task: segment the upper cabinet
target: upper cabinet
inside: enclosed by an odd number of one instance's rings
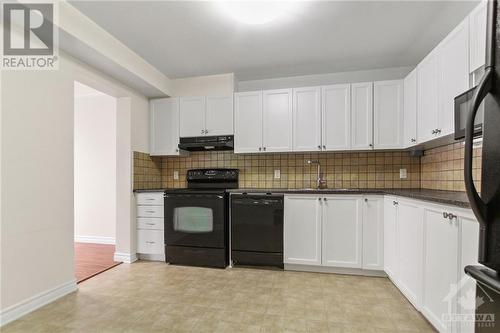
[[[438,60],[437,53],[433,50],[417,67],[417,86],[418,130],[418,142],[421,143],[435,138],[435,131],[438,125]]]
[[[180,137],[190,137],[203,136],[205,133],[205,97],[181,97],[180,100]]]
[[[263,109],[262,96],[262,91],[257,91],[253,92],[234,93],[234,116],[235,136],[234,149],[235,153],[253,153],[262,151],[262,113]]]
[[[373,111],[373,143],[375,149],[388,149],[401,148],[403,135],[403,80],[394,80],[392,81],[384,81],[374,82]]]
[[[203,97],[184,97],[180,98],[180,137],[187,137],[223,135],[233,135],[233,103],[232,96],[216,97]]]
[[[465,19],[442,41],[438,49],[439,67],[439,103],[438,124],[436,135],[441,136],[452,134],[454,131],[454,98],[469,89],[469,20]]]
[[[410,72],[404,80],[404,104],[403,108],[404,112],[403,117],[403,148],[407,148],[417,144],[417,70],[415,69],[411,72]]]
[[[293,151],[308,151],[321,150],[322,148],[321,135],[321,91],[319,87],[309,87],[305,88],[301,88],[293,89]]]
[[[263,129],[262,133],[263,141],[263,145],[262,150],[268,152],[284,152],[292,150],[292,125],[293,121],[292,102],[292,89],[278,89],[276,90],[268,90],[264,91],[262,96],[263,100]]]
[[[479,68],[485,64],[486,33],[487,9],[487,1],[481,1],[479,5],[473,10],[469,16],[469,35],[470,39],[469,44],[469,69],[471,73]]]
[[[150,101],[150,155],[179,155],[179,151],[178,147],[179,141],[179,98],[164,98],[160,99],[155,99]]]
[[[351,102],[351,149],[356,150],[368,150],[373,148],[373,83],[369,82],[364,83],[355,83],[351,85],[351,91],[352,95]]]
[[[351,84],[339,84],[335,85],[325,86],[321,88],[322,101],[321,110],[322,125],[321,134],[321,148],[324,150],[346,150],[350,149],[351,145],[350,129],[351,125]]]

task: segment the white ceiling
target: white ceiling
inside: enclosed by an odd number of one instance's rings
[[[477,1],[312,1],[301,3],[296,13],[279,22],[261,25],[245,25],[224,17],[212,2],[171,1],[72,1],[73,5],[169,77],[176,78],[234,72],[239,81],[245,80],[401,66],[412,66],[418,63],[452,28],[458,24],[477,3]]]

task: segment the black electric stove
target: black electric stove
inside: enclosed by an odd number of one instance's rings
[[[167,190],[164,195],[165,241],[166,261],[173,264],[225,268],[228,264],[228,195],[225,189],[238,188],[238,181],[239,169],[196,169],[188,171],[186,176],[188,187],[184,189]]]

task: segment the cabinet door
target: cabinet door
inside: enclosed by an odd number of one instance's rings
[[[234,144],[235,142],[234,153],[248,153],[259,152],[262,148],[262,94],[261,90],[256,92],[246,92],[234,94],[234,122],[235,126],[234,131]]]
[[[390,197],[385,197],[384,200],[384,269],[388,276],[392,278],[395,281],[397,278],[397,232],[397,202],[396,198]]]
[[[432,51],[417,67],[417,91],[418,101],[417,105],[418,111],[418,142],[421,143],[428,141],[436,137],[434,132],[438,127],[438,58],[435,51]]]
[[[465,316],[473,317],[475,310],[471,304],[476,298],[476,283],[474,279],[467,275],[464,271],[465,266],[470,265],[479,265],[478,260],[479,236],[479,225],[475,218],[469,217],[459,216],[460,232],[460,247],[461,249],[460,264],[458,268],[459,278],[459,285],[460,287],[458,297],[457,312]],[[474,326],[468,321],[461,321],[459,324],[461,333],[474,332]]]
[[[469,43],[469,70],[471,73],[479,68],[485,64],[486,35],[487,7],[487,1],[481,1],[479,5],[470,13],[469,18],[469,33],[470,38]]]
[[[451,220],[443,217],[444,208],[424,208],[424,280],[423,289],[422,312],[431,323],[441,332],[450,332],[451,328],[451,322],[444,320],[446,316],[455,313],[456,309],[456,293],[452,290],[457,281],[458,257],[458,224],[456,219]]]
[[[351,140],[350,136],[351,130],[351,88],[349,84],[341,84],[322,87],[322,144],[324,150],[346,150],[351,148]]]
[[[403,80],[393,80],[391,81],[382,81],[374,82],[373,110],[374,118],[373,124],[374,132],[374,149],[388,149],[401,148],[402,144],[403,118]]]
[[[322,262],[323,266],[358,268],[362,268],[362,198],[358,196],[339,195],[324,197],[322,208],[322,223],[323,227],[322,240]]]
[[[379,270],[383,270],[383,261],[384,247],[383,243],[384,229],[384,202],[383,197],[368,196],[364,198],[363,209],[363,215],[362,230],[363,240],[362,244],[363,252],[362,260],[363,264],[362,269]]]
[[[181,97],[180,100],[180,137],[190,137],[203,136],[205,129],[205,97]]]
[[[399,200],[397,207],[398,211],[397,215],[398,265],[398,275],[397,279],[399,288],[403,293],[418,310],[420,306],[422,296],[423,276],[423,260],[422,256],[423,250],[423,221],[422,208],[410,201]]]
[[[407,75],[407,76],[404,80],[404,95],[403,120],[404,124],[403,129],[403,147],[406,148],[413,146],[417,144],[417,70],[415,69]]]
[[[263,150],[269,152],[284,152],[292,150],[292,128],[293,124],[292,105],[292,89],[280,89],[276,90],[263,91]]]
[[[221,135],[233,135],[233,100],[232,96],[226,97],[206,97],[206,135],[212,136]]]
[[[369,83],[356,83],[351,85],[351,148],[354,150],[365,150],[373,148],[373,85],[370,81]]]
[[[293,151],[315,151],[322,149],[321,140],[321,91],[319,87],[310,87],[306,88],[299,88],[293,89]]]
[[[179,141],[179,98],[163,98],[150,101],[150,155],[179,155],[179,151],[178,147]]]
[[[454,98],[469,89],[469,40],[468,36],[469,32],[468,19],[465,19],[462,23],[453,30],[442,42],[438,47],[440,84],[439,91],[438,136],[448,135],[454,133]]]
[[[321,221],[320,198],[313,196],[286,196],[284,203],[284,263],[291,264],[321,265],[321,238],[322,228]]]

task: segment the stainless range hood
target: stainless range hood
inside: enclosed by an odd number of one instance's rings
[[[234,135],[228,136],[210,136],[194,137],[180,138],[179,149],[187,151],[215,151],[234,150]]]

